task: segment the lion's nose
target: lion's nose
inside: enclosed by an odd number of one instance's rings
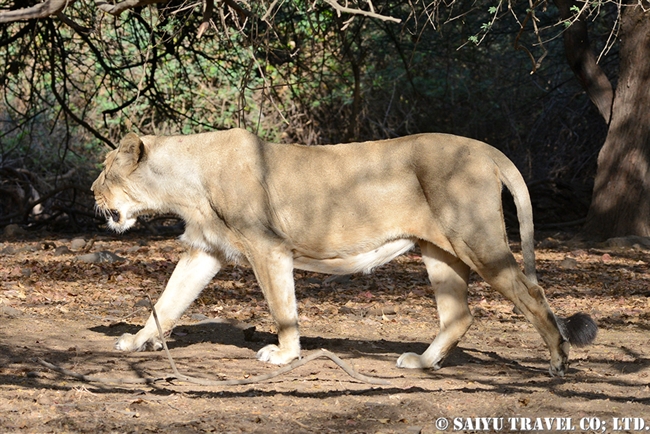
[[[115,210],[111,210],[110,213],[112,220],[117,223],[120,219],[120,215],[119,211]]]

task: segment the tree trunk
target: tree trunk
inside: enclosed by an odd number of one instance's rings
[[[597,63],[597,59],[593,52],[589,41],[587,25],[583,17],[576,20],[564,31],[563,36],[566,57],[569,65],[589,97],[596,106],[607,124],[610,120],[613,98],[613,90],[610,81]],[[575,0],[553,0],[563,20],[573,20],[574,12],[570,9],[577,4]]]
[[[598,156],[598,165],[591,205],[583,232],[587,236],[598,239],[629,235],[650,236],[650,16],[647,0],[639,3],[634,0],[623,7],[621,20],[620,75],[613,103],[611,120],[606,141]]]

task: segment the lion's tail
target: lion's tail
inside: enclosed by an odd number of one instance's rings
[[[521,246],[524,262],[524,271],[529,280],[537,285],[537,279],[535,267],[534,234],[532,207],[528,190],[522,175],[513,163],[501,152],[496,149],[492,156],[500,172],[500,179],[512,194],[517,210],[518,219],[520,227]],[[598,331],[597,323],[586,313],[578,313],[566,318],[556,317],[561,334],[567,339],[572,346],[581,347],[591,344],[596,338]]]
[[[568,340],[571,345],[578,347],[582,347],[591,344],[596,338],[598,331],[598,327],[592,318],[588,315],[584,313],[578,313],[566,318],[556,317],[558,325],[563,336]]]
[[[514,202],[516,207],[520,230],[521,246],[524,265],[524,273],[533,283],[538,284],[535,265],[534,236],[533,213],[532,206],[527,186],[521,174],[513,162],[509,160],[506,156],[496,149],[492,148],[494,151],[491,156],[495,162],[500,172],[500,179],[513,196]]]

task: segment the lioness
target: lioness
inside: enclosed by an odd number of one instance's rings
[[[98,208],[107,218],[109,227],[120,233],[133,226],[140,214],[176,213],[187,225],[181,238],[188,246],[155,307],[163,329],[167,332],[227,260],[251,265],[277,325],[279,345],[266,345],[256,354],[259,360],[283,365],[301,356],[293,268],[332,274],[366,273],[419,244],[434,292],[440,317],[440,332],[424,354],[404,353],[396,362],[402,368],[439,368],[444,358],[470,327],[472,319],[467,300],[468,277],[471,268],[499,292],[509,299],[537,329],[550,351],[550,374],[564,375],[568,364],[569,344],[586,345],[595,338],[597,327],[587,315],[579,314],[568,321],[554,316],[535,276],[532,212],[529,195],[523,178],[512,162],[497,149],[478,141],[446,134],[422,134],[396,139],[329,146],[307,146],[266,143],[253,134],[240,129],[171,137],[126,135],[118,149],[107,154],[104,170],[92,185]],[[502,182],[513,195],[519,217],[525,274],[520,269],[508,245],[501,201]],[[139,351],[146,347],[161,348],[155,322],[152,317],[136,335],[126,334],[120,337],[115,348],[124,351]]]

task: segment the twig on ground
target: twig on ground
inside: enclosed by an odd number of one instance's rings
[[[96,236],[93,236],[87,243],[81,251],[81,253],[86,253],[90,252],[90,251],[94,245],[96,240]]]
[[[173,376],[150,378],[120,378],[89,376],[70,371],[41,359],[35,359],[38,363],[52,370],[85,382],[90,382],[106,384],[152,384],[157,382],[178,380],[204,386],[224,386],[253,384],[269,380],[294,370],[318,358],[327,358],[331,360],[351,377],[361,382],[379,385],[390,385],[388,380],[367,376],[356,372],[354,368],[334,354],[326,350],[322,349],[292,363],[269,373],[243,379],[221,380],[213,380],[188,376],[179,372],[168,348],[155,308],[149,299],[153,315],[163,347],[173,372]]]

